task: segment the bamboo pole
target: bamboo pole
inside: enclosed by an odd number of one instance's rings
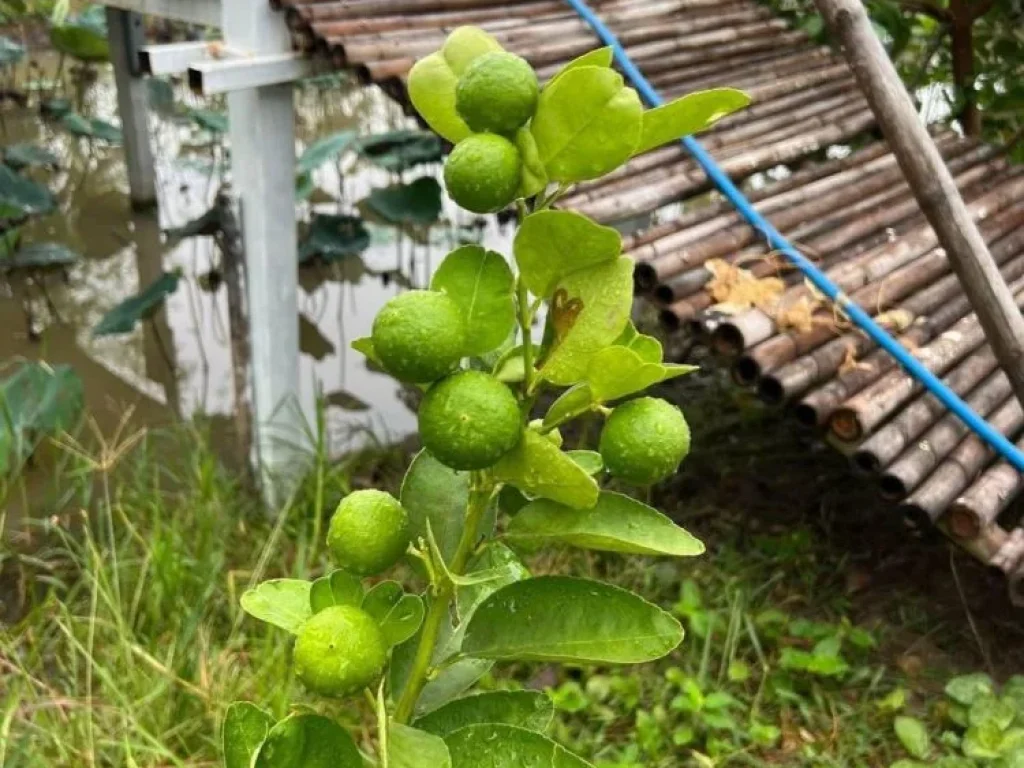
[[[951,532],[959,538],[972,538],[983,528],[993,523],[1019,494],[1024,486],[1024,476],[1006,462],[1000,461],[989,468],[965,491],[950,504],[946,514],[946,521]],[[983,445],[976,452],[986,460],[992,456],[992,451]],[[967,439],[975,443],[982,442],[974,437]],[[1024,448],[1024,440],[1018,440],[1017,445]],[[1020,421],[1024,422],[1024,414],[1020,414]],[[1018,412],[1021,406],[1016,403]]]
[[[841,42],[843,50],[918,198],[921,206],[949,255],[955,271],[959,276],[999,361],[1009,377],[1018,399],[1024,401],[1024,320],[1009,289],[1003,281],[980,233],[918,117],[911,100],[873,29],[860,0],[814,0],[830,28]]]

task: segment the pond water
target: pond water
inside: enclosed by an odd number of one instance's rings
[[[39,116],[38,108],[4,112],[4,144],[30,141],[46,147],[62,161],[59,172],[34,175],[56,192],[60,209],[25,229],[26,242],[56,241],[84,256],[65,282],[46,283],[52,310],[36,300],[33,312],[36,326],[30,334],[23,309],[24,296],[16,289],[0,293],[0,360],[28,358],[71,364],[84,380],[88,410],[109,429],[128,405],[136,405],[135,420],[150,424],[199,413],[227,417],[234,409],[225,287],[212,292],[203,277],[217,260],[212,238],[191,238],[170,246],[161,231],[187,223],[208,209],[222,183],[228,180],[226,140],[157,110],[151,118],[152,143],[157,158],[159,209],[149,214],[131,213],[122,149],[76,138]],[[332,266],[300,270],[301,381],[331,397],[327,415],[332,449],[342,451],[351,435],[371,432],[381,440],[397,439],[414,429],[414,415],[404,404],[399,384],[367,368],[363,357],[347,346],[354,339],[368,334],[377,310],[401,289],[427,284],[432,269],[457,242],[456,233],[473,233],[486,246],[508,254],[511,234],[493,218],[474,218],[445,200],[441,221],[431,229],[427,243],[418,243],[394,227],[369,225],[372,245],[359,257],[350,257]],[[299,133],[297,156],[310,141],[345,128],[367,135],[415,125],[382,91],[336,82],[306,84],[295,90]],[[375,189],[396,182],[395,175],[349,156],[314,171],[317,193],[299,206],[300,218],[307,220],[313,212],[354,213],[354,204]],[[91,330],[106,312],[153,281],[162,271],[181,269],[183,278],[159,315],[128,335],[94,338]],[[116,122],[116,95],[109,68],[102,69],[97,80],[79,93],[82,113]],[[205,102],[176,85],[175,101],[186,106],[219,109],[221,105]],[[440,166],[420,166],[404,173],[405,182],[423,175],[439,176]]]

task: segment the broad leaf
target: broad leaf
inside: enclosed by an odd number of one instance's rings
[[[528,198],[533,197],[545,189],[549,180],[543,163],[540,158],[536,142],[528,127],[523,127],[516,132],[515,143],[519,151],[521,162],[521,172],[520,185],[516,193],[516,198]]]
[[[549,86],[553,83],[562,75],[571,70],[587,66],[596,67],[611,67],[614,61],[614,52],[612,47],[608,46],[592,50],[572,60],[559,70],[549,81],[545,86],[545,88]]]
[[[361,756],[351,737],[342,727],[326,717],[312,714],[295,714],[277,723],[270,731],[253,764],[253,768],[363,768],[364,764]]]
[[[481,355],[499,347],[509,335],[515,325],[514,278],[507,262],[500,254],[475,245],[465,245],[449,253],[438,268],[430,284],[431,290],[444,292],[457,303],[470,330],[465,354],[469,356]]]
[[[569,450],[567,455],[590,475],[595,477],[601,473],[604,469],[604,460],[599,452],[590,450]]]
[[[316,258],[324,262],[329,263],[362,253],[370,244],[370,236],[361,219],[347,215],[331,215],[319,214],[314,216],[306,235],[299,245],[298,263],[302,264]]]
[[[741,91],[729,88],[717,88],[709,90],[691,93],[644,113],[643,117],[641,141],[635,151],[639,154],[706,129],[722,118],[750,104],[750,97]]]
[[[458,546],[469,496],[470,473],[456,471],[440,463],[426,451],[422,449],[414,458],[408,469],[401,488],[400,501],[408,514],[413,542],[421,538],[426,541],[428,524],[435,540],[446,562],[450,562]]]
[[[356,140],[357,135],[356,131],[340,131],[320,139],[308,146],[299,158],[296,165],[296,173],[300,175],[309,173],[327,163],[336,161],[339,156]]]
[[[75,136],[92,140],[96,139],[116,146],[122,142],[122,134],[120,129],[111,123],[97,118],[87,118],[75,112],[69,112],[61,117],[62,127],[70,133]]]
[[[78,420],[84,404],[84,389],[82,381],[70,366],[60,365],[53,367],[37,362],[23,362],[11,374],[0,380],[0,475],[5,475],[28,459],[43,438],[51,437],[72,429]]]
[[[486,575],[486,579],[480,579],[459,586],[457,592],[457,610],[460,621],[464,624],[470,620],[477,607],[488,597],[501,588],[530,577],[530,572],[515,553],[501,542],[491,541],[480,553],[470,561],[466,572],[469,577],[478,577],[482,574]]]
[[[56,50],[60,53],[85,62],[97,62],[106,61],[109,57],[109,47],[105,17],[101,6],[98,13],[94,11],[88,11],[76,17],[70,17],[62,24],[50,28],[50,40]]]
[[[545,731],[549,726],[553,716],[553,707],[550,699],[546,694],[536,691],[495,691],[468,696],[451,702],[415,722],[416,727],[442,737],[467,726],[488,723],[499,723],[521,727],[533,731]]]
[[[371,337],[362,337],[352,341],[350,345],[352,349],[364,355],[367,360],[383,370],[383,365],[376,351]]]
[[[139,293],[123,301],[107,312],[93,330],[93,336],[99,337],[132,332],[140,321],[151,317],[163,304],[168,296],[176,292],[180,278],[176,272],[163,274]]]
[[[555,384],[568,386],[585,378],[592,358],[600,350],[612,343],[621,333],[629,319],[633,296],[633,261],[627,257],[621,257],[610,263],[572,273],[562,280],[556,288],[551,320],[555,330],[555,338],[551,349],[541,368],[541,377]]]
[[[0,271],[64,269],[80,261],[82,257],[77,253],[58,243],[33,243],[18,249],[12,256],[0,261]]]
[[[405,594],[400,584],[393,581],[386,581],[377,584],[366,593],[361,607],[378,622],[385,640],[390,647],[403,643],[416,634],[422,623],[425,611],[421,598],[415,595]]]
[[[226,113],[214,110],[202,108],[190,109],[187,114],[190,120],[198,127],[212,134],[219,135],[227,132],[229,128],[228,117]]]
[[[597,224],[586,217],[572,211],[547,210],[527,215],[516,234],[513,249],[523,280],[532,293],[545,298],[550,296],[558,282],[575,271],[614,261],[621,251],[621,237],[617,230]]]
[[[625,495],[603,491],[596,505],[589,510],[576,510],[546,499],[537,499],[526,506],[510,521],[505,538],[511,544],[534,548],[549,545],[567,545],[580,548],[631,554],[685,557],[701,555],[705,550],[703,544],[660,512]]]
[[[448,745],[452,759],[452,768],[525,768],[594,768],[591,764],[580,758],[545,736],[527,729],[505,724],[479,724],[460,729],[448,735],[445,740]]]
[[[360,606],[363,600],[364,593],[360,580],[355,576],[343,570],[336,570],[328,575],[315,580],[310,589],[310,607],[313,614],[333,606]]]
[[[952,699],[958,703],[968,707],[979,697],[989,695],[994,695],[995,687],[991,678],[983,673],[974,673],[956,677],[950,680],[945,687],[945,693]]]
[[[598,486],[589,474],[549,440],[531,430],[524,430],[522,438],[516,447],[500,459],[492,470],[497,479],[514,485],[527,494],[555,500],[572,507],[584,509],[591,507],[596,503],[598,496]]]
[[[356,143],[355,149],[361,157],[384,169],[395,172],[401,172],[420,164],[439,162],[443,159],[443,145],[436,135],[423,131],[402,129],[362,138]]]
[[[451,768],[451,758],[446,744],[439,736],[399,723],[391,723],[388,727],[388,752],[390,768]]]
[[[461,27],[453,31],[441,50],[417,61],[408,75],[407,90],[411,102],[425,122],[438,134],[453,143],[457,143],[470,134],[470,130],[456,110],[456,89],[459,77],[468,65],[476,58],[489,52],[502,50],[500,44],[490,35],[482,30],[472,27]]]
[[[585,383],[575,385],[565,391],[553,403],[544,417],[543,424],[545,428],[564,423],[589,411],[596,403],[589,386]]]
[[[699,370],[696,366],[645,362],[632,348],[623,346],[610,346],[598,351],[592,358],[588,369],[587,380],[592,396],[596,402],[605,403],[642,391],[655,384]],[[638,337],[635,343],[643,350],[644,344],[641,340],[650,337]],[[653,349],[646,349],[645,352],[652,353]],[[657,350],[660,356],[660,344]]]
[[[3,148],[3,162],[15,170],[34,167],[51,168],[59,167],[59,159],[47,149],[36,144],[26,143],[19,143]]]
[[[894,731],[901,744],[911,756],[920,759],[925,759],[930,751],[930,741],[926,727],[920,720],[910,717],[902,716],[896,718],[894,722]]]
[[[51,192],[45,187],[31,180],[16,173],[6,165],[0,165],[0,204],[27,215],[48,213],[54,209],[56,201]]]
[[[463,652],[471,656],[499,660],[626,664],[648,662],[666,655],[682,641],[683,631],[677,620],[658,607],[625,590],[595,581],[557,576],[548,576],[522,581],[502,588],[482,603],[473,615],[462,645]]]
[[[636,92],[625,86],[622,76],[610,68],[593,66],[581,66],[564,73],[542,91],[530,129],[536,141],[540,158],[551,180],[569,183],[599,178],[625,162],[634,152],[640,140],[643,117],[643,107]]]
[[[401,225],[426,226],[437,222],[441,212],[441,189],[436,179],[425,176],[417,179],[408,184],[401,183],[373,190],[358,206],[363,212],[379,219],[388,224]]]
[[[255,618],[283,629],[296,635],[303,623],[312,616],[311,599],[312,584],[306,580],[288,579],[276,579],[263,582],[243,594],[240,601],[242,609]]]
[[[24,57],[25,53],[24,47],[10,38],[5,36],[0,36],[0,67],[7,67],[18,62]]]
[[[239,701],[231,704],[226,711],[222,732],[222,744],[225,768],[251,768],[255,756],[266,739],[273,724],[273,719],[269,714],[250,702]]]

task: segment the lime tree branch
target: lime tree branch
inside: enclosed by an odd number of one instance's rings
[[[400,723],[408,723],[429,676],[435,649],[444,622],[448,618],[451,602],[455,595],[455,585],[440,568],[440,581],[435,586],[435,592],[423,624],[423,628],[410,676],[396,705],[394,720]],[[474,473],[472,486],[460,541],[448,567],[448,574],[462,575],[471,556],[481,522],[491,498],[493,484],[481,473]]]

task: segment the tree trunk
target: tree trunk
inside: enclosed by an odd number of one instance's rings
[[[981,117],[977,107],[977,100],[974,85],[975,75],[974,71],[973,26],[975,15],[965,0],[951,0],[950,9],[952,19],[950,28],[953,80],[958,96],[962,101],[959,119],[966,136],[978,136],[981,132]]]

